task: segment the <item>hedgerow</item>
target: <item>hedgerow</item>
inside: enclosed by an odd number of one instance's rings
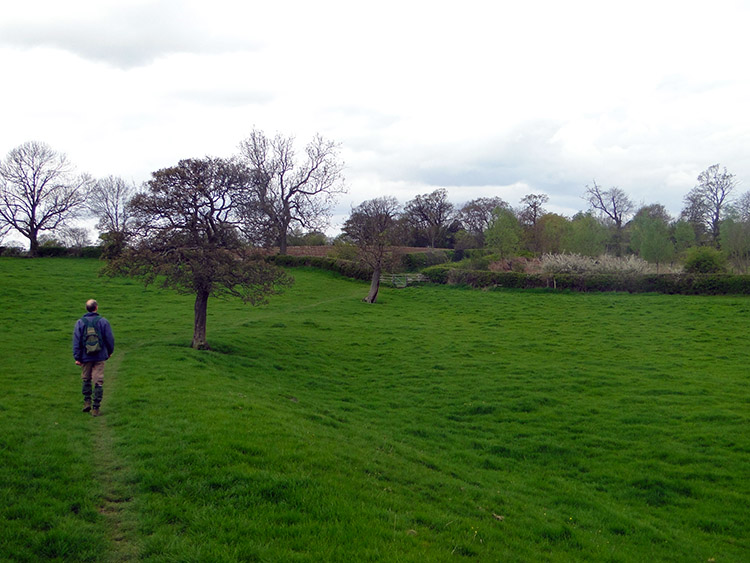
[[[458,269],[443,265],[426,268],[422,273],[433,283],[469,286],[475,288],[518,288],[522,289],[543,288],[562,290],[606,292],[613,291],[636,293],[655,292],[669,294],[699,294],[710,295],[741,294],[750,295],[750,276],[722,274],[648,274],[644,275],[607,273],[585,274],[529,274],[513,272],[496,272]]]
[[[518,272],[461,269],[449,264],[441,264],[424,268],[421,273],[432,283],[465,286],[476,288],[549,289],[591,292],[611,292],[720,295],[737,294],[750,295],[750,276],[744,275],[716,274],[640,274],[619,272],[615,273],[550,273],[530,274]],[[292,267],[307,266],[336,272],[347,277],[368,281],[372,278],[372,270],[356,262],[323,257],[275,255],[266,258],[278,265]]]
[[[373,270],[370,268],[357,262],[326,257],[309,256],[272,255],[265,259],[279,266],[294,267],[312,267],[335,272],[350,278],[368,281],[372,278]]]
[[[39,257],[47,258],[52,257],[88,258],[101,258],[103,248],[100,246],[90,246],[69,248],[60,246],[45,246],[43,245],[39,247],[38,252]]]

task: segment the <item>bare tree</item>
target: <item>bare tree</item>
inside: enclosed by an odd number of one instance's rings
[[[478,198],[470,201],[463,205],[458,213],[458,219],[466,232],[474,238],[476,244],[481,248],[484,244],[484,233],[489,227],[493,219],[493,212],[498,208],[509,209],[509,204],[499,197],[493,197],[491,198]]]
[[[436,248],[437,243],[442,241],[454,218],[454,206],[447,200],[447,189],[441,188],[429,194],[419,195],[405,204],[404,215],[412,226],[425,234],[431,248]]]
[[[132,220],[132,214],[126,205],[137,191],[135,185],[127,182],[119,177],[109,176],[97,180],[94,184],[87,200],[87,208],[98,218],[97,229],[101,232],[127,232]]]
[[[3,220],[1,214],[0,216],[0,242],[1,244],[3,240],[10,230],[10,226]]]
[[[141,278],[147,283],[159,280],[163,285],[184,293],[195,295],[193,348],[201,349],[208,348],[206,337],[207,302],[210,296],[226,294],[236,296],[253,304],[263,302],[265,296],[291,281],[282,271],[249,254],[241,243],[237,228],[240,197],[248,181],[248,170],[242,165],[221,159],[181,160],[177,166],[156,171],[147,185],[149,191],[135,195],[128,206],[134,217],[135,243],[107,265],[110,274],[123,274]]]
[[[522,198],[520,202],[522,206],[518,213],[519,222],[523,228],[527,245],[530,250],[534,252],[540,252],[542,244],[542,229],[543,225],[538,225],[539,220],[546,212],[544,205],[549,201],[549,197],[545,194],[528,194]]]
[[[61,243],[67,248],[80,249],[91,244],[89,236],[89,231],[83,227],[63,227],[58,232]]]
[[[698,184],[684,198],[685,207],[683,211],[683,217],[708,232],[714,245],[718,247],[720,242],[720,226],[731,200],[730,196],[737,184],[733,174],[728,173],[725,167],[722,172],[716,163],[700,173],[698,177]]]
[[[618,230],[621,229],[626,218],[631,215],[634,208],[634,204],[627,196],[624,191],[619,188],[614,187],[608,190],[603,190],[594,180],[593,187],[586,186],[586,191],[585,196],[591,207],[600,212],[612,221]]]
[[[338,159],[338,146],[318,135],[306,146],[304,159],[296,160],[294,149],[294,138],[277,135],[270,140],[262,131],[253,130],[250,136],[240,144],[242,157],[252,173],[243,213],[245,219],[243,229],[249,239],[266,244],[270,241],[278,245],[281,254],[286,254],[290,228],[292,224],[308,231],[323,230],[330,217],[330,213],[338,195],[345,192],[342,175],[343,165]]]
[[[103,242],[103,257],[108,258],[116,257],[124,249],[132,224],[133,219],[131,211],[127,205],[137,191],[135,185],[127,182],[119,177],[109,176],[97,180],[93,186],[87,201],[87,207],[92,214],[98,218],[98,222],[96,226],[100,233],[100,238]]]
[[[39,247],[38,237],[40,233],[57,229],[70,219],[75,218],[81,209],[91,182],[88,176],[75,174],[65,155],[57,152],[47,145],[39,142],[28,142],[11,150],[0,166],[0,218],[10,227],[29,240],[31,256],[37,256]]]
[[[741,195],[735,202],[734,209],[738,216],[741,221],[746,223],[750,223],[750,190]]]
[[[393,243],[395,222],[399,207],[397,200],[392,197],[383,197],[365,201],[353,209],[343,228],[343,232],[359,248],[361,260],[373,269],[370,291],[364,301],[370,303],[375,303],[379,291],[380,277],[388,248]]]
[[[546,213],[544,206],[549,200],[549,196],[545,194],[528,194],[522,198],[520,202],[522,206],[518,213],[518,217],[519,221],[523,226],[532,227],[536,225],[539,218]]]
[[[608,190],[603,190],[594,180],[593,187],[586,186],[585,198],[589,203],[592,208],[598,211],[606,218],[611,221],[615,228],[614,239],[616,255],[620,255],[622,251],[622,232],[625,220],[631,215],[635,207],[633,203],[627,196],[624,191],[619,188],[614,187]]]

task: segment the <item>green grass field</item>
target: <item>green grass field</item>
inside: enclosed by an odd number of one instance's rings
[[[0,386],[0,560],[205,562],[262,561],[648,561],[741,562],[750,560],[750,394],[747,386],[749,298],[493,291],[476,291],[440,286],[383,289],[377,305],[361,303],[369,285],[317,271],[292,270],[296,285],[257,309],[233,300],[209,300],[208,337],[212,352],[191,350],[193,299],[128,280],[97,278],[98,261],[65,259],[0,259]],[[80,376],[69,351],[72,329],[88,297],[95,297],[115,330],[118,350],[107,365],[101,418],[81,414]]]

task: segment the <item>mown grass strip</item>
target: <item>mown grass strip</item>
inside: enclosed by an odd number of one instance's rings
[[[122,351],[118,351],[107,363],[105,374],[106,403],[99,417],[92,421],[93,443],[91,457],[97,481],[101,491],[97,510],[104,519],[104,526],[109,544],[104,552],[99,555],[101,561],[120,563],[139,560],[139,549],[137,533],[137,517],[132,508],[134,489],[133,481],[128,468],[123,459],[117,454],[114,433],[109,421],[117,419],[117,409],[113,410],[107,407],[116,403],[117,374],[124,355]]]

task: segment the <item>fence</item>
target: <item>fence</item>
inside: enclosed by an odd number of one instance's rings
[[[429,281],[427,277],[420,273],[404,273],[400,274],[382,274],[379,281],[384,284],[389,284],[397,288],[403,288],[411,284],[418,283],[424,283]]]

